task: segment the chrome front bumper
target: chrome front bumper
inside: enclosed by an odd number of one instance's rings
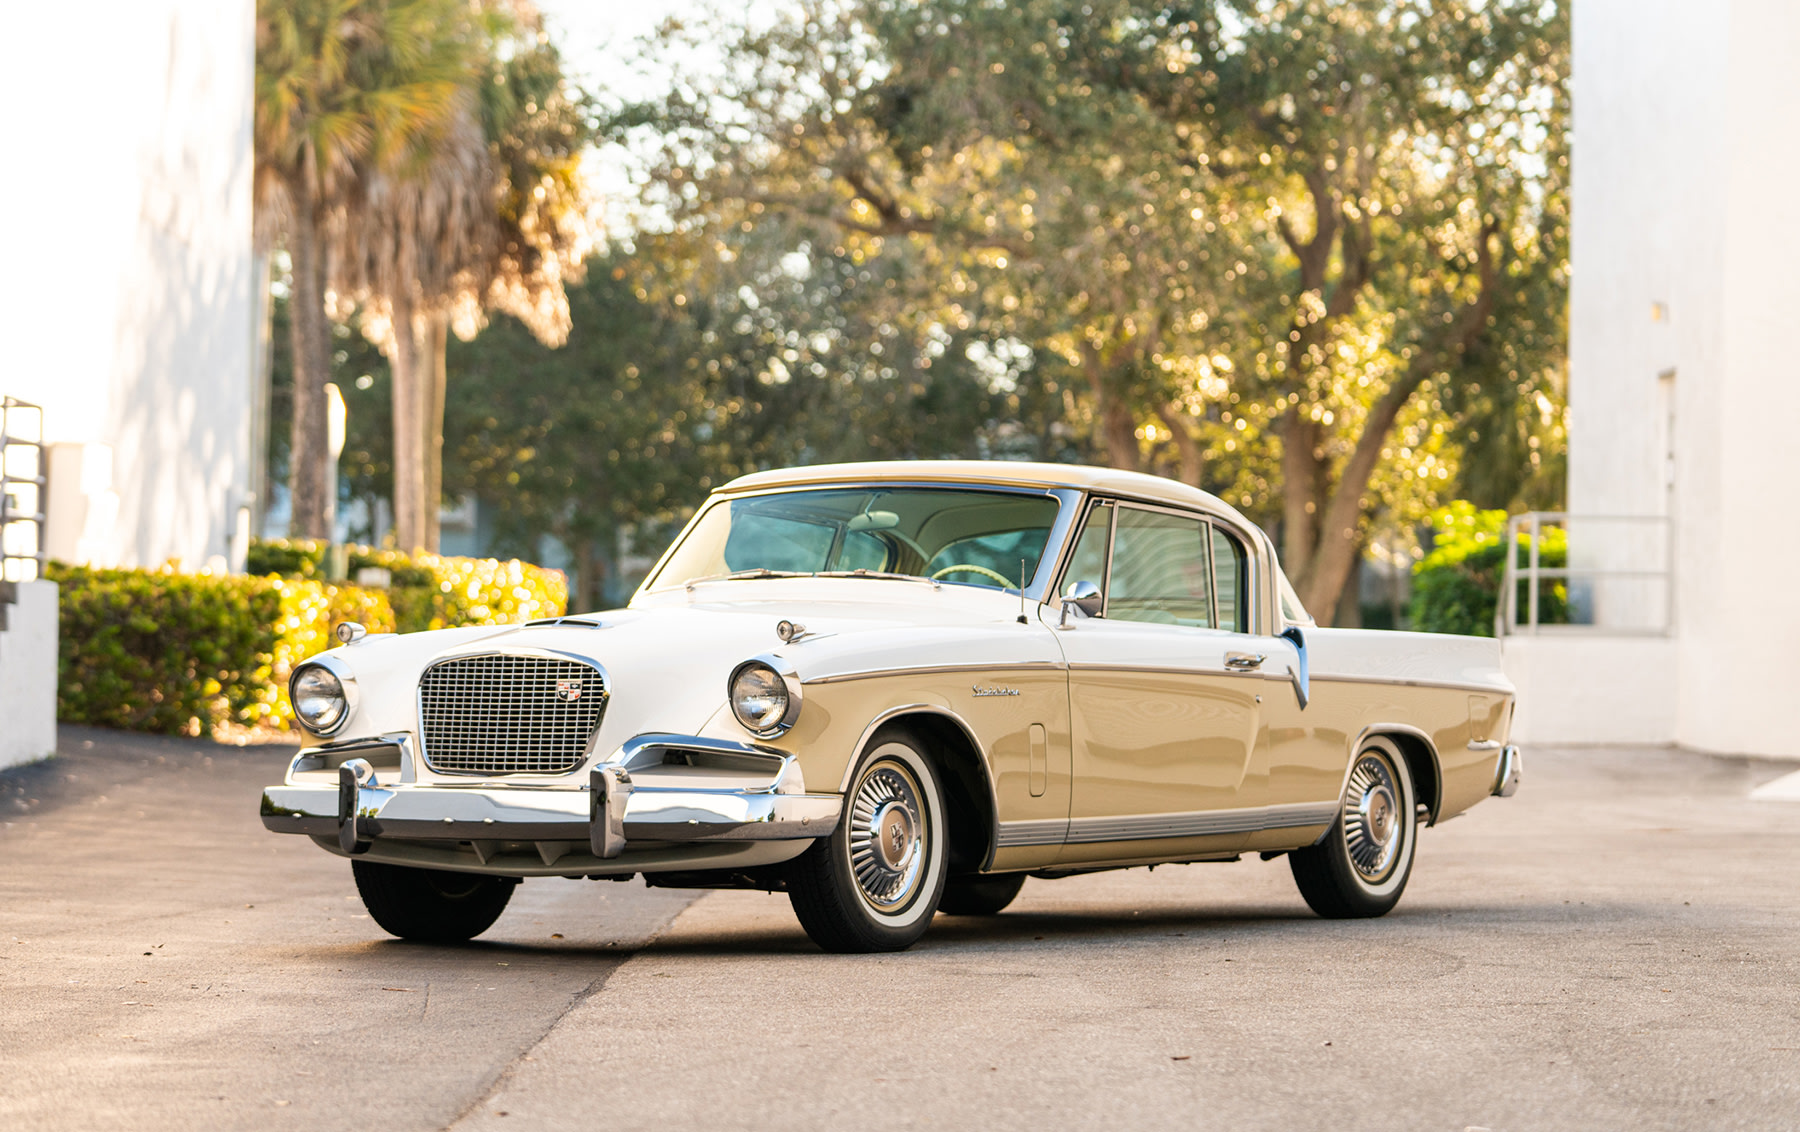
[[[260,814],[267,829],[335,840],[340,851],[355,856],[384,841],[468,843],[484,865],[497,845],[534,842],[546,868],[578,846],[602,861],[620,858],[628,848],[669,848],[672,844],[812,840],[834,832],[844,801],[839,794],[807,794],[792,756],[779,751],[692,736],[646,735],[634,740],[577,784],[512,784],[502,781],[403,783],[397,770],[374,768],[366,758],[350,757],[335,767],[335,783],[322,771],[307,772],[316,779],[265,788]],[[394,745],[402,759],[412,757],[405,736],[341,745],[343,754]],[[305,753],[319,759],[333,748],[315,748]]]

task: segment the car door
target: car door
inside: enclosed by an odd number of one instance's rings
[[[1071,814],[1061,863],[1158,859],[1232,851],[1244,843],[1251,823],[1241,811],[1258,801],[1246,795],[1246,776],[1258,744],[1265,683],[1260,670],[1275,650],[1250,632],[1250,575],[1240,542],[1228,564],[1214,559],[1234,545],[1202,514],[1123,501],[1101,501],[1092,507],[1060,583],[1064,593],[1081,581],[1097,584],[1103,597],[1097,616],[1060,618],[1057,638],[1068,665],[1072,750]]]

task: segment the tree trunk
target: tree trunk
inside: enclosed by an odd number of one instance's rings
[[[1316,543],[1319,504],[1317,486],[1319,482],[1318,427],[1297,404],[1281,421],[1283,493],[1282,562],[1296,588],[1303,594]]]
[[[1108,464],[1116,469],[1136,471],[1140,469],[1140,457],[1134,418],[1129,405],[1108,388],[1104,366],[1097,348],[1085,342],[1082,347],[1083,369],[1088,381],[1101,427],[1102,440],[1105,447]]]
[[[402,286],[393,298],[392,398],[394,518],[397,549],[409,554],[426,547],[424,508],[425,471],[424,466],[425,405],[421,335],[411,298]]]
[[[331,351],[329,326],[324,310],[325,256],[316,204],[305,176],[295,187],[295,203],[289,251],[292,259],[293,283],[291,321],[291,343],[293,358],[293,408],[290,460],[290,497],[292,509],[290,529],[297,538],[331,539],[335,517],[335,503],[328,491],[330,457],[326,386],[330,378]]]
[[[1186,423],[1184,410],[1178,406],[1164,406],[1157,409],[1157,416],[1171,432],[1179,463],[1179,477],[1182,482],[1197,488],[1201,487],[1203,472],[1203,460],[1200,446]]]
[[[603,582],[604,560],[602,555],[596,553],[593,538],[584,536],[575,539],[575,582],[570,595],[570,613],[597,611],[603,606]]]
[[[423,385],[424,395],[423,437],[424,483],[422,501],[425,525],[424,548],[434,554],[440,551],[440,513],[443,497],[443,459],[447,361],[448,313],[438,312],[424,316],[423,352],[420,360],[424,363]]]

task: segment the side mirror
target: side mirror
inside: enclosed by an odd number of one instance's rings
[[[1071,583],[1067,588],[1062,605],[1061,624],[1065,627],[1068,623],[1068,612],[1071,607],[1079,610],[1084,617],[1098,617],[1103,607],[1103,596],[1097,583],[1089,580],[1079,580]]]
[[[1289,667],[1289,675],[1300,709],[1304,710],[1309,702],[1310,690],[1308,655],[1303,632],[1299,627],[1289,627],[1280,634],[1281,638],[1290,642],[1297,651],[1297,665]]]

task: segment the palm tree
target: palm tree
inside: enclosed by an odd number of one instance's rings
[[[589,197],[580,174],[580,153],[592,134],[586,98],[567,84],[557,51],[544,37],[537,16],[527,8],[490,0],[473,15],[471,44],[479,43],[483,77],[458,104],[454,121],[427,165],[410,176],[376,178],[353,216],[356,226],[338,283],[365,305],[364,331],[390,356],[393,374],[395,536],[401,549],[438,549],[447,340],[451,329],[467,341],[485,325],[487,310],[499,310],[519,318],[545,345],[560,346],[570,330],[565,284],[579,281],[585,257],[594,244]]]
[[[468,98],[470,57],[461,30],[468,6],[455,0],[258,0],[256,33],[255,188],[258,233],[265,245],[284,243],[292,262],[294,397],[291,486],[294,534],[316,538],[331,537],[336,501],[327,497],[328,446],[325,401],[331,350],[326,302],[334,249],[354,225],[352,212],[366,201],[370,180],[379,176],[403,178],[416,172],[451,128]]]

